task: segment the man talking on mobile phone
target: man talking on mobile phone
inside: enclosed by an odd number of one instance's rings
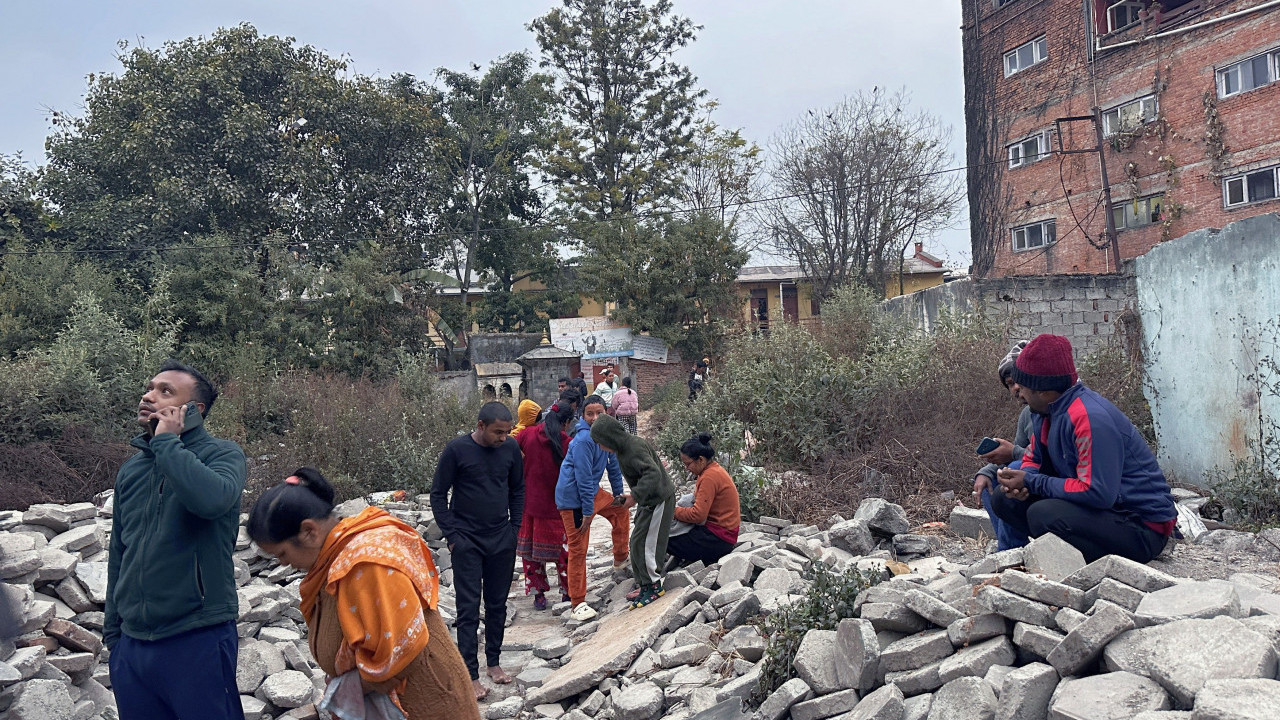
[[[236,680],[238,602],[232,557],[238,530],[241,497],[246,477],[246,459],[239,445],[212,437],[203,424],[218,395],[212,383],[196,369],[169,359],[147,385],[138,407],[137,421],[144,431],[130,442],[139,451],[122,465],[115,483],[113,530],[110,539],[104,640],[109,649],[112,686],[121,720],[244,720]]]

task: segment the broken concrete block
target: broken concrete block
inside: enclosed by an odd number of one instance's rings
[[[743,553],[732,553],[720,559],[720,571],[717,577],[717,588],[722,588],[735,582],[742,586],[749,585],[754,569],[750,555]]]
[[[1093,589],[1107,574],[1107,570],[1111,556],[1106,556],[1088,564],[1064,578],[1061,582],[1072,587],[1085,591]]]
[[[1000,635],[1004,635],[1008,630],[1008,621],[1001,615],[993,613],[988,613],[964,618],[951,623],[947,628],[948,636],[953,645],[957,647],[962,647]]]
[[[763,720],[781,720],[788,712],[792,706],[813,696],[813,692],[807,684],[800,678],[794,678],[782,684],[779,688],[769,695],[756,711],[756,716]]]
[[[1009,568],[1021,566],[1023,562],[1023,548],[1019,547],[991,554],[962,570],[961,574],[972,580],[976,576],[997,573]]]
[[[946,630],[925,631],[897,641],[882,650],[880,657],[880,668],[882,672],[893,672],[917,669],[950,656],[955,651]]]
[[[836,547],[857,556],[869,555],[876,550],[876,542],[865,521],[856,519],[842,522],[832,526],[828,532],[832,544]]]
[[[906,633],[910,634],[921,631],[927,626],[927,622],[921,617],[903,605],[892,603],[865,603],[861,609],[861,617],[870,621],[877,630],[887,630]]]
[[[652,682],[642,682],[634,685],[624,690],[615,697],[613,705],[616,717],[620,720],[651,720],[661,713],[664,703],[664,697],[662,689]]]
[[[869,690],[874,687],[878,676],[878,670],[881,648],[877,638],[875,629],[870,621],[860,618],[842,619],[836,630],[837,637],[838,661],[836,669],[840,684],[844,687],[856,688],[860,690]]]
[[[1011,671],[1005,678],[997,705],[996,720],[1046,720],[1051,698],[1060,681],[1059,675],[1051,666],[1040,663],[1033,663]]]
[[[717,648],[721,653],[727,654],[735,652],[744,659],[750,662],[759,662],[767,646],[767,642],[756,627],[749,625],[743,625],[734,628],[725,634]]]
[[[1233,584],[1223,581],[1185,582],[1150,593],[1144,597],[1135,609],[1135,614],[1139,621],[1149,625],[1184,619],[1225,616],[1238,618],[1243,616],[1239,593]]]
[[[904,708],[904,696],[902,691],[894,685],[885,685],[864,697],[852,711],[841,720],[890,720],[903,717]]]
[[[951,605],[919,589],[907,591],[905,598],[905,603],[908,608],[931,623],[940,627],[945,627],[966,616],[962,612]]]
[[[954,655],[943,660],[939,669],[939,680],[945,684],[957,678],[971,676],[982,678],[991,666],[998,665],[1012,665],[1016,659],[1016,653],[1008,637],[1000,636],[960,650]]]
[[[940,679],[939,671],[943,661],[939,661],[917,669],[898,672],[885,673],[885,683],[897,686],[905,696],[911,696],[936,690],[944,684]]]
[[[933,693],[928,693],[904,699],[903,704],[903,713],[902,720],[927,720],[929,712],[932,706],[933,698]]]
[[[994,720],[997,701],[992,689],[981,677],[960,677],[947,683],[934,694],[928,720]]]
[[[854,689],[849,689],[818,697],[798,703],[791,708],[790,715],[791,720],[823,720],[852,711],[859,701],[858,691]]]
[[[1087,611],[1085,592],[1061,583],[1041,578],[1015,570],[1008,570],[1001,574],[1000,588],[1018,595],[1058,608],[1068,607],[1081,612]]]
[[[1270,720],[1280,714],[1280,681],[1268,679],[1211,679],[1206,682],[1196,696],[1193,719],[1200,720]]]
[[[1059,674],[1064,677],[1076,674],[1096,660],[1110,642],[1118,636],[1134,627],[1133,619],[1118,608],[1104,607],[1086,620],[1068,634],[1059,645],[1052,650],[1046,658]]]
[[[891,503],[881,498],[872,498],[862,500],[852,520],[862,520],[872,532],[883,537],[891,538],[895,535],[909,533],[910,526],[905,510],[899,505]]]
[[[1170,708],[1170,698],[1160,686],[1148,678],[1126,672],[1117,672],[1076,679],[1067,679],[1060,683],[1051,701],[1048,716],[1048,720],[1124,720],[1140,712],[1148,710],[1165,710]]]
[[[1050,581],[1061,582],[1067,577],[1086,566],[1083,554],[1076,548],[1052,533],[1047,533],[1031,541],[1024,549],[1024,565],[1028,573],[1042,575]]]
[[[1094,589],[1086,593],[1088,605],[1093,605],[1100,600],[1104,600],[1120,606],[1131,612],[1135,611],[1142,600],[1147,596],[1145,592],[1109,577],[1103,579]]]
[[[1153,592],[1177,584],[1176,578],[1156,569],[1120,556],[1113,555],[1107,557],[1106,576],[1144,592]]]
[[[1053,611],[1049,606],[1014,594],[996,587],[988,585],[983,587],[977,595],[978,603],[990,611],[1015,621],[1048,627],[1053,625]]]
[[[1046,658],[1064,639],[1064,635],[1047,628],[1021,623],[1014,626],[1013,641],[1015,645],[1042,659]]]
[[[1059,629],[1064,633],[1068,633],[1077,627],[1088,617],[1083,613],[1070,608],[1061,608],[1054,616],[1055,623]]]
[[[838,665],[837,658],[840,652],[837,637],[837,631],[813,629],[807,632],[798,647],[793,664],[799,677],[818,695],[824,695],[852,687],[843,683],[837,669]]]
[[[956,506],[951,512],[949,518],[949,525],[952,532],[958,536],[976,539],[989,539],[995,537],[994,527],[989,514],[983,509],[974,509],[961,506]]]

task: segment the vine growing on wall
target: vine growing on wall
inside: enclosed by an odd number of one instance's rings
[[[1206,127],[1204,141],[1206,158],[1210,162],[1211,170],[1210,174],[1215,180],[1221,178],[1229,164],[1228,157],[1229,151],[1226,144],[1226,128],[1218,109],[1216,94],[1207,90],[1202,97]]]

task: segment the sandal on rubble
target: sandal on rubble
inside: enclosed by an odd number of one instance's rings
[[[641,587],[640,593],[631,605],[632,609],[638,609],[647,606],[665,594],[665,592],[660,583]]]
[[[534,604],[535,610],[542,611],[547,609],[547,600],[544,593],[536,593],[534,599]]]

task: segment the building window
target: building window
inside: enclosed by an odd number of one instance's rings
[[[1226,208],[1269,200],[1277,197],[1277,167],[1272,167],[1224,179],[1224,200]]]
[[[1009,168],[1016,168],[1031,164],[1047,157],[1050,153],[1050,131],[1045,130],[1008,147]]]
[[[1110,5],[1107,10],[1108,33],[1115,33],[1140,23],[1142,18],[1140,14],[1145,8],[1144,3],[1133,0],[1121,0]]]
[[[1225,98],[1263,86],[1280,78],[1280,51],[1272,51],[1226,67],[1217,72],[1219,97]]]
[[[1016,0],[993,0],[993,5],[996,10],[1010,4]]]
[[[1123,132],[1131,132],[1137,128],[1154,120],[1157,113],[1157,97],[1153,94],[1120,105],[1103,112],[1104,135],[1111,136]]]
[[[1149,225],[1159,222],[1163,219],[1162,214],[1163,196],[1152,196],[1114,204],[1111,209],[1116,230],[1130,229]]]
[[[1056,240],[1056,220],[1047,220],[1011,229],[1013,252],[1019,252],[1047,246],[1053,244]]]
[[[1047,59],[1047,45],[1046,36],[1042,36],[1006,53],[1004,57],[1005,77],[1007,77],[1024,70]]]

